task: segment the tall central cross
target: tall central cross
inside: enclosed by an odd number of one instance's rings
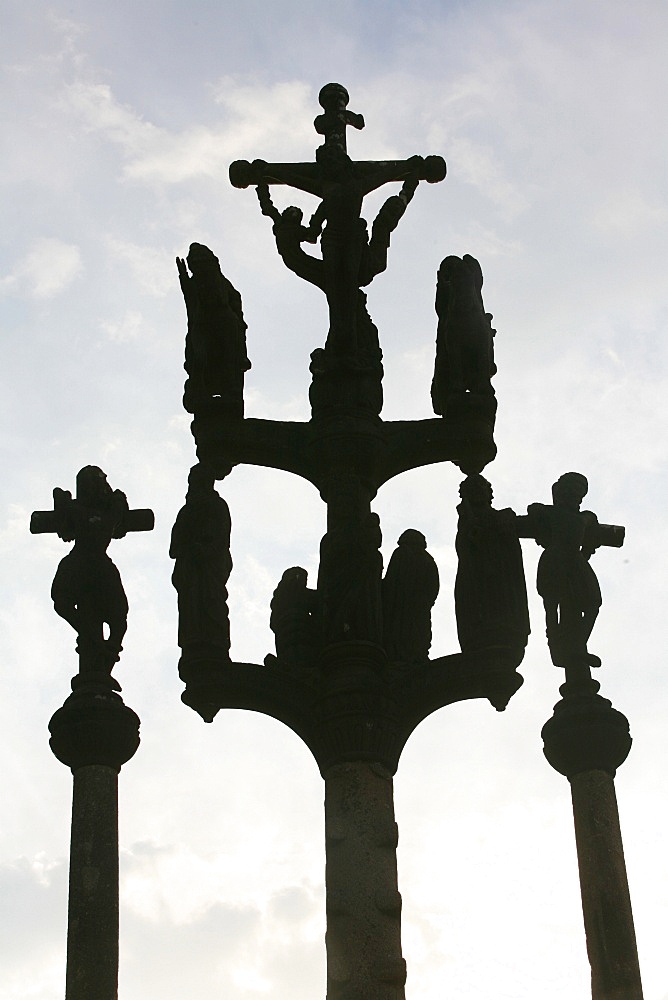
[[[446,165],[440,156],[388,161],[352,161],[346,150],[346,127],[362,128],[363,119],[347,110],[348,94],[339,84],[328,84],[319,95],[324,114],[315,119],[316,131],[326,138],[312,163],[235,162],[229,169],[234,187],[256,186],[262,213],[271,219],[278,253],[289,269],[327,294],[330,321],[325,344],[311,353],[310,421],[295,423],[245,417],[221,379],[214,385],[207,357],[234,370],[240,387],[249,362],[239,347],[241,303],[211,251],[207,270],[195,268],[187,284],[188,342],[202,347],[185,355],[189,381],[202,389],[186,395],[199,462],[206,491],[190,488],[171,539],[180,608],[188,609],[188,628],[181,628],[180,675],[186,686],[182,699],[210,723],[221,708],[233,707],[265,712],[289,726],[310,747],[325,781],[328,1000],[399,1000],[404,996],[405,964],[402,957],[392,782],[404,744],[419,722],[440,707],[467,698],[486,698],[500,711],[523,682],[516,669],[523,657],[526,634],[511,642],[496,635],[465,651],[429,659],[431,612],[438,588],[438,574],[421,531],[407,527],[383,576],[380,521],[370,505],[382,484],[405,471],[438,462],[452,461],[466,474],[479,473],[494,456],[495,397],[491,385],[491,335],[478,285],[453,272],[448,279],[448,314],[439,325],[439,365],[456,364],[453,352],[462,349],[483,377],[459,381],[440,375],[437,419],[382,421],[382,367],[378,331],[367,311],[363,288],[386,267],[390,237],[420,181],[441,181]],[[270,624],[276,635],[276,655],[268,654],[264,665],[233,662],[219,635],[227,621],[226,596],[231,560],[217,525],[221,499],[210,486],[240,463],[286,470],[312,482],[327,505],[327,531],[322,539],[316,588],[308,589],[306,572],[298,566],[286,570],[273,596]],[[320,199],[308,226],[294,205],[279,211],[271,199],[270,187],[290,186]],[[369,231],[361,213],[364,196],[391,181],[401,183],[400,192],[386,199]],[[320,241],[321,258],[306,252],[302,246]]]

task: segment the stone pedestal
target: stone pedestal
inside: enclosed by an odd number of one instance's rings
[[[133,756],[139,744],[139,719],[112,688],[110,679],[82,683],[75,677],[73,693],[50,720],[51,747],[56,757],[71,768],[73,775],[73,793],[70,862],[66,988],[66,1000],[116,1000],[118,993],[119,922],[118,800],[118,774],[122,765]]]
[[[626,759],[631,745],[628,722],[622,714],[613,709],[610,702],[597,694],[599,684],[590,680],[570,694],[568,683],[562,686],[563,699],[555,706],[554,715],[543,728],[544,752],[549,763],[568,778],[571,786],[582,903],[588,955],[591,968],[592,1000],[642,1000],[643,996],[632,912],[614,784],[616,769]]]
[[[327,953],[327,1000],[402,1000],[405,996],[406,965],[401,952],[401,897],[398,890],[396,852],[398,832],[394,817],[392,776],[382,765],[357,761],[334,765],[325,772]]]

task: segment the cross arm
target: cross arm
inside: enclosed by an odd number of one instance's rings
[[[241,189],[262,184],[279,184],[288,185],[321,198],[321,183],[319,177],[319,169],[315,163],[268,163],[262,160],[257,159],[252,162],[245,160],[234,161],[229,167],[229,176],[231,184],[235,187]]]
[[[54,533],[59,533],[60,521],[59,513],[56,509],[48,511],[32,511],[30,522],[30,530],[31,534]],[[128,510],[124,519],[123,526],[125,532],[149,531],[154,528],[155,519],[153,511],[149,509],[133,509]],[[59,491],[64,493],[68,491]]]
[[[590,511],[580,511],[580,515],[586,524],[582,541],[581,552],[589,558],[599,547],[622,547],[625,539],[625,530],[624,526],[600,523],[594,513]],[[551,532],[550,514],[555,509],[550,505],[534,503],[528,506],[527,515],[517,516],[516,521],[517,534],[521,538],[532,538],[543,547],[549,544]]]
[[[393,477],[411,469],[447,461],[452,462],[467,474],[480,471],[497,455],[494,440],[494,406],[488,414],[464,415],[443,419],[436,418],[417,421],[391,421],[383,424],[384,445],[378,471],[378,487]],[[490,402],[494,403],[493,397],[489,397]]]
[[[439,156],[432,156],[422,157],[417,155],[404,160],[372,161],[359,161],[354,164],[357,172],[362,180],[362,184],[365,194],[389,182],[403,180],[413,174],[417,180],[424,180],[430,183],[436,183],[442,181],[446,175],[446,165],[444,159]]]

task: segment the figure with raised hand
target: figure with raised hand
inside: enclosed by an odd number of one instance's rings
[[[252,367],[247,354],[245,333],[247,328],[243,315],[241,297],[232,284],[222,273],[218,259],[209,248],[201,244],[192,243],[186,260],[177,257],[176,262],[187,312],[188,325],[187,329],[184,366],[188,376],[184,389],[184,408],[194,414],[216,410],[229,417],[243,417],[244,410],[243,393],[245,372]]]

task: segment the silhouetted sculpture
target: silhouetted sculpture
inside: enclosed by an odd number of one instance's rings
[[[178,643],[184,653],[195,655],[221,654],[229,659],[230,637],[227,584],[232,568],[230,545],[231,520],[228,505],[215,489],[213,474],[203,465],[195,465],[190,471],[185,505],[179,511],[171,534],[170,557],[175,560],[172,581],[178,596]]]
[[[122,538],[128,531],[149,530],[153,527],[153,513],[148,510],[129,510],[125,494],[111,489],[104,472],[93,465],[81,469],[76,478],[76,500],[68,490],[54,489],[54,511],[34,511],[31,520],[31,533],[55,532],[65,541],[75,541],[72,550],[60,562],[52,586],[51,594],[56,612],[76,630],[80,674],[88,679],[109,678],[112,668],[119,658],[127,625],[128,604],[118,570],[106,552],[112,538]],[[105,624],[110,632],[105,639],[104,631]],[[117,682],[111,677],[112,686],[119,688]]]
[[[397,546],[390,559],[382,584],[383,628],[383,645],[390,661],[412,662],[428,660],[432,637],[431,612],[439,591],[439,573],[434,559],[426,550],[426,540],[423,534],[415,529],[406,529],[399,538]]]
[[[360,288],[386,267],[390,234],[396,227],[421,178],[435,183],[445,177],[445,164],[441,157],[415,157],[402,161],[356,163],[347,155],[345,133],[347,125],[364,128],[363,117],[347,111],[348,93],[340,84],[327,84],[318,96],[325,113],[315,120],[316,131],[325,135],[325,143],[317,149],[315,164],[269,164],[262,160],[234,162],[230,168],[230,181],[237,187],[257,186],[263,212],[290,229],[278,234],[279,252],[289,268],[324,290],[329,305],[330,327],[325,350],[332,360],[360,363],[357,327]],[[288,209],[289,216],[280,215],[270,202],[266,186],[272,183],[286,184],[322,199],[307,228],[302,226],[300,210]],[[389,181],[404,180],[400,195],[387,200],[379,212],[369,241],[366,222],[361,218],[363,198]],[[320,238],[322,257],[318,277],[299,245],[303,242],[315,243]]]
[[[360,640],[382,643],[381,581],[382,573],[382,556],[379,550],[382,540],[379,518],[374,512],[339,528],[330,529],[321,541],[319,574],[317,590],[321,608],[324,641],[332,643],[347,640]]]
[[[494,330],[491,325],[492,315],[485,313],[482,297],[483,275],[478,261],[469,254],[462,257],[448,256],[441,263],[438,274],[436,297],[436,309],[438,320],[435,369],[431,390],[434,412],[444,416],[449,396],[469,391],[474,393],[494,395],[491,379],[496,371],[493,349]]]
[[[530,629],[526,586],[516,513],[510,509],[497,510],[492,507],[493,494],[491,484],[481,475],[470,475],[460,485],[461,502],[457,509],[459,515],[456,542],[458,565],[455,583],[455,606],[458,635],[462,651],[466,652],[495,647],[502,647],[521,650],[526,646]]]
[[[291,567],[284,572],[281,579],[274,592],[271,604],[270,626],[275,636],[276,659],[280,667],[312,667],[319,637],[318,632],[319,622],[317,614],[317,593],[307,587],[307,571],[300,567]],[[264,662],[270,662],[274,659],[268,657]]]
[[[390,237],[402,216],[417,187],[418,179],[414,175],[403,184],[399,194],[386,200],[374,222],[369,240],[366,221],[358,217],[356,221],[355,253],[352,258],[346,252],[346,240],[353,238],[346,231],[349,221],[338,226],[329,223],[321,237],[322,260],[303,252],[302,243],[316,243],[321,233],[322,219],[316,211],[308,227],[303,226],[301,209],[291,205],[281,213],[274,206],[266,183],[259,184],[256,189],[262,212],[274,222],[273,230],[278,251],[286,266],[303,279],[317,286],[327,294],[330,312],[330,329],[325,348],[330,364],[342,360],[357,367],[377,364],[381,357],[376,329],[366,311],[366,297],[359,287],[369,285],[375,276],[386,269]],[[327,153],[328,157],[347,159],[346,154],[332,152],[333,146]]]
[[[177,257],[177,266],[187,311],[188,324],[184,367],[189,376],[184,387],[184,407],[189,412],[194,413],[217,409],[228,417],[244,417],[243,397],[244,373],[252,367],[247,355],[245,333],[247,326],[244,320],[240,295],[221,271],[218,259],[209,248],[194,242],[185,261]],[[186,260],[192,274],[188,274]]]
[[[152,510],[130,510],[124,493],[111,488],[103,471],[95,466],[86,466],[77,473],[75,499],[68,490],[53,489],[54,510],[32,512],[29,531],[34,534],[50,532],[75,545],[58,566],[51,590],[55,611],[76,630],[80,672],[71,681],[71,692],[49,721],[50,746],[54,756],[71,770],[73,778],[69,878],[67,950],[65,995],[70,1000],[118,997],[119,868],[118,851],[118,775],[123,765],[133,757],[139,745],[140,719],[120,698],[120,686],[110,672],[119,658],[127,625],[128,603],[118,570],[106,552],[112,538],[122,538],[127,532],[151,530],[155,524]]]
[[[596,548],[603,545],[617,547],[624,543],[624,527],[599,524],[596,515],[590,511],[581,511],[580,506],[588,490],[587,478],[579,473],[567,472],[552,485],[553,505],[531,504],[526,517],[519,519],[521,534],[535,539],[544,550],[539,561],[537,575],[537,589],[544,603],[548,644],[553,664],[564,668],[574,676],[587,676],[590,667],[600,666],[600,659],[589,653],[587,645],[602,602],[600,587],[595,573],[589,561]]]

